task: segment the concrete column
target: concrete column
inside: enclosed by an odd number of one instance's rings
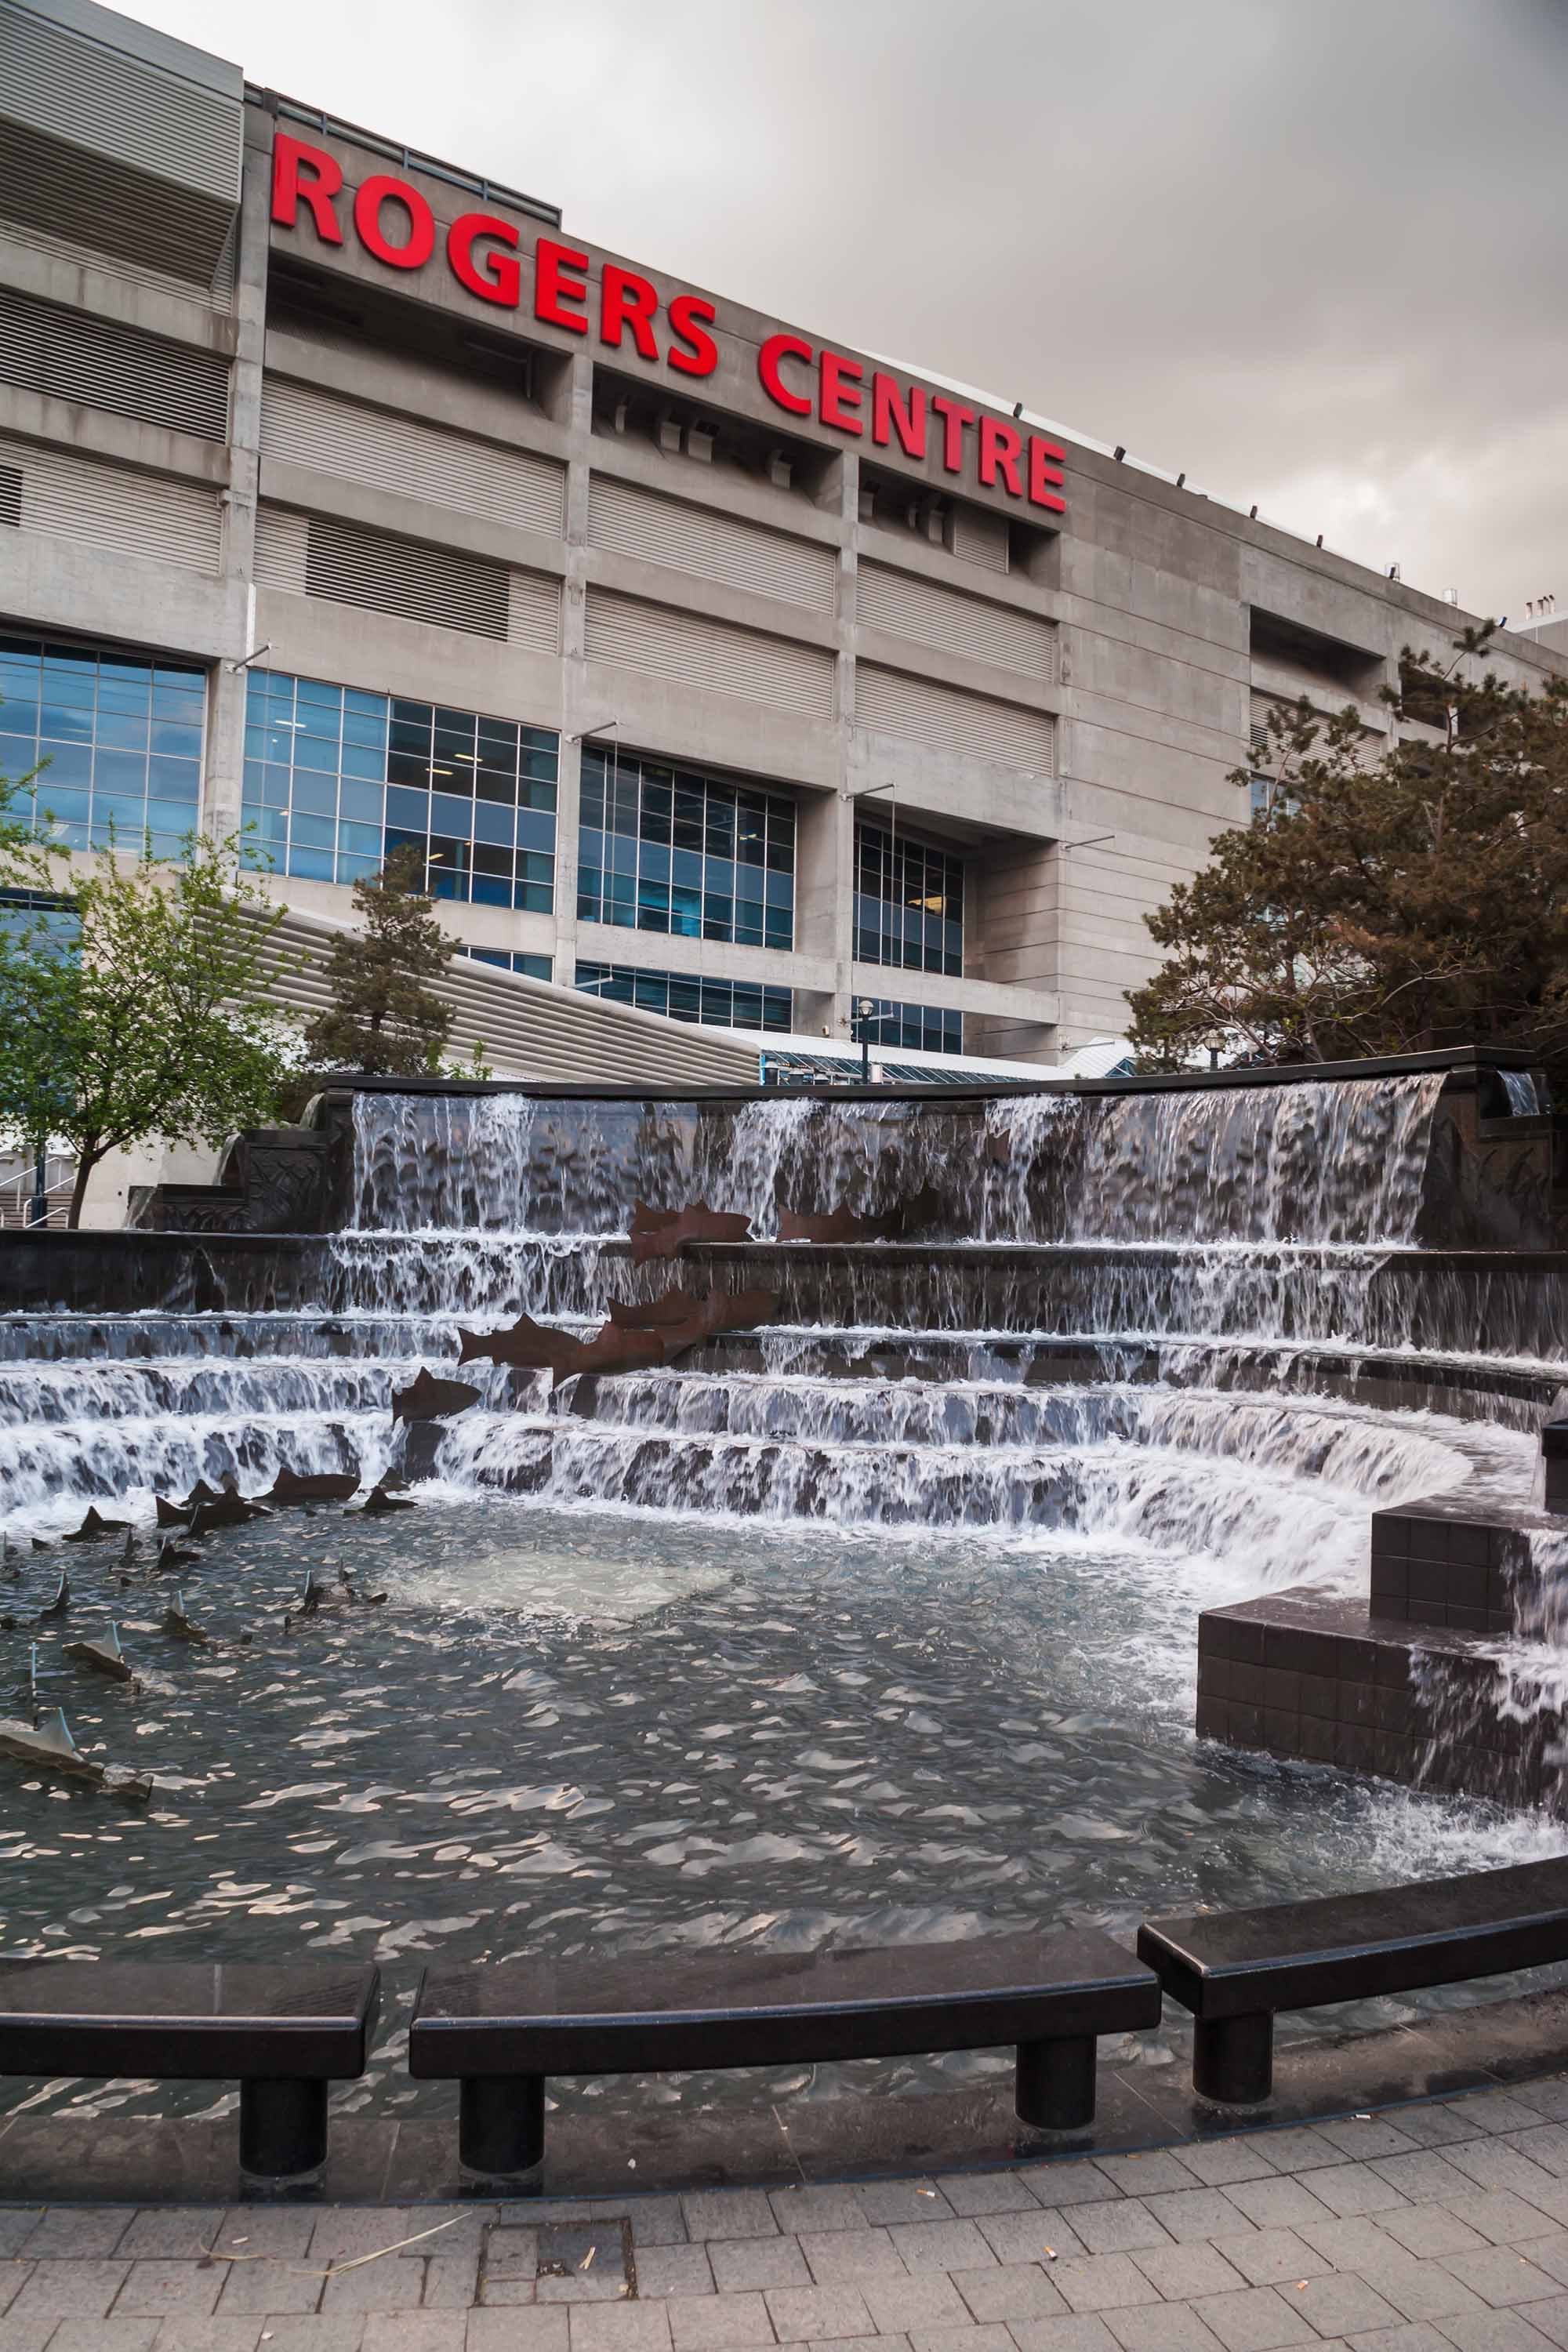
[[[839,733],[838,795],[833,810],[833,858],[832,941],[835,962],[835,996],[827,1022],[836,1036],[847,1039],[853,1034],[854,845],[855,821],[853,742],[857,721],[855,651],[858,627],[858,583],[860,469],[858,456],[847,452],[840,463],[840,520],[843,535],[839,556],[837,681]]]
[[[599,730],[613,714],[590,705],[585,664],[585,551],[588,541],[588,508],[592,450],[593,365],[586,353],[574,353],[562,386],[562,404],[569,435],[562,627],[563,731],[560,749],[556,838],[554,979],[559,986],[574,985],[577,955],[577,895],[582,732]]]
[[[243,583],[248,592],[253,572],[257,520],[269,222],[268,213],[269,151],[247,145],[239,222],[236,295],[237,348],[231,378],[230,483],[223,538],[224,583]],[[210,681],[205,769],[203,785],[202,828],[217,838],[237,831],[241,814],[247,675],[220,659]],[[229,659],[237,662],[253,649],[254,593],[236,601],[245,617],[244,642],[236,646]]]

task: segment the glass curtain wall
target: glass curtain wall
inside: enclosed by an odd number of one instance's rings
[[[795,844],[795,803],[787,796],[596,745],[584,746],[582,762],[578,919],[651,931],[785,950],[793,948]]]
[[[63,846],[84,850],[119,846],[139,853],[147,836],[155,857],[174,858],[198,822],[206,689],[205,669],[118,648],[8,634],[0,636],[0,773],[16,782],[44,763],[33,783],[11,805],[16,818],[48,828]]]
[[[558,739],[553,730],[278,673],[252,671],[249,681],[243,814],[258,852],[289,874],[349,885],[375,873],[391,851],[410,845],[421,855],[428,890],[436,897],[544,913],[552,912]]]

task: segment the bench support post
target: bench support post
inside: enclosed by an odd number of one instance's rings
[[[459,2158],[465,2171],[487,2179],[506,2179],[530,2172],[542,2161],[544,2147],[544,2080],[542,2075],[463,2077],[460,2083],[459,2127]]]
[[[326,2160],[328,2133],[327,2083],[319,2079],[243,2079],[240,2085],[239,2160],[242,2172],[255,2179],[274,2181],[297,2179],[318,2172]]]
[[[1266,2011],[1212,2021],[1197,2020],[1194,2026],[1194,2085],[1199,2095],[1223,2104],[1257,2105],[1268,2099],[1272,2084],[1273,2013]]]
[[[1019,2042],[1016,2053],[1016,2111],[1021,2120],[1043,2129],[1079,2128],[1092,2122],[1095,2110],[1096,2038],[1087,2036]]]

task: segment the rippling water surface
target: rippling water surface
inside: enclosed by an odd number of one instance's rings
[[[187,1611],[214,1641],[194,1653],[158,1632],[165,1586],[111,1543],[72,1549],[73,1632],[111,1608],[145,1686],[137,1697],[64,1660],[56,1623],[4,1634],[4,1673],[20,1678],[36,1641],[40,1696],[64,1703],[81,1743],[163,1777],[147,1813],[13,1772],[0,1812],[6,1952],[188,1958],[345,1952],[383,1963],[391,2025],[363,2100],[430,2100],[399,2077],[400,2027],[423,1961],[552,1951],[947,1937],[1082,1918],[1127,1930],[1151,1907],[1258,1901],[1559,1850],[1558,1828],[1196,1746],[1190,1734],[1195,1611],[1256,1585],[1250,1570],[1093,1538],[1008,1539],[710,1525],[443,1492],[389,1519],[298,1511],[213,1538],[184,1584]],[[67,1554],[28,1555],[9,1593],[11,1614],[34,1616]],[[284,1632],[308,1567],[321,1583],[387,1593],[379,1607],[345,1597]],[[177,2086],[116,2086],[54,2096],[164,2111],[183,2101]],[[984,2059],[877,2068],[878,2088],[972,2072]],[[704,2099],[747,2095],[721,2078],[666,2084],[666,2095]]]

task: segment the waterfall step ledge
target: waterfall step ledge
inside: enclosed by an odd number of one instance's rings
[[[1462,1794],[1568,1816],[1568,1671],[1561,1655],[1536,1649],[1514,1631],[1517,1589],[1494,1557],[1484,1560],[1418,1559],[1420,1588],[1465,1596],[1452,1601],[1405,1600],[1405,1608],[1487,1619],[1474,1626],[1373,1612],[1377,1604],[1299,1587],[1202,1613],[1199,1622],[1196,1736],[1290,1761],[1330,1767],[1439,1793]],[[1488,1530],[1434,1502],[1375,1517],[1484,1535]],[[1528,1538],[1523,1525],[1490,1533]],[[1395,1594],[1384,1600],[1385,1611],[1401,1605]]]

